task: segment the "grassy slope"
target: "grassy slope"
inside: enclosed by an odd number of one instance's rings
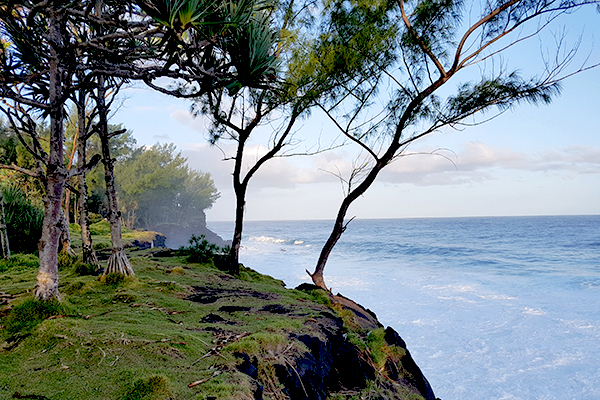
[[[20,321],[15,310],[26,310],[31,304],[31,292],[37,271],[31,258],[22,257],[8,269],[0,270],[0,291],[13,296],[10,306],[0,306],[0,313],[3,317],[0,333],[0,399],[27,398],[60,400],[77,399],[211,399],[234,399],[251,398],[256,384],[234,367],[243,361],[233,355],[237,350],[259,358],[258,379],[265,388],[264,398],[282,398],[272,365],[287,354],[307,352],[302,343],[288,340],[290,331],[301,334],[312,329],[306,324],[323,311],[331,309],[322,305],[325,297],[283,288],[282,282],[244,268],[239,279],[230,277],[210,265],[189,264],[177,257],[155,257],[148,251],[130,250],[129,256],[137,277],[112,284],[105,283],[93,276],[80,276],[71,268],[60,270],[62,303],[54,313],[60,316],[26,322]],[[212,289],[224,290],[218,300],[204,304],[186,299],[193,293],[202,293],[202,288],[209,289],[200,300],[206,302]],[[295,311],[290,313],[261,312],[268,305],[283,306]],[[230,310],[224,311],[223,306],[252,307],[253,312]],[[355,396],[340,396],[334,398],[366,398],[355,392]],[[411,394],[405,398],[421,398]]]

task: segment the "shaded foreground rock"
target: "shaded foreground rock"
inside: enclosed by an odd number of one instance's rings
[[[193,287],[192,295],[186,299],[203,304],[229,302],[236,296],[236,301],[248,304],[245,299],[254,298],[253,305],[226,305],[219,308],[220,315],[208,314],[203,322],[224,322],[226,318],[235,320],[235,313],[255,314],[258,320],[268,315],[284,316],[302,320],[302,329],[287,330],[284,342],[270,348],[262,349],[259,355],[238,350],[234,355],[237,361],[234,369],[244,374],[252,390],[251,396],[255,399],[276,398],[323,400],[334,395],[336,399],[415,399],[436,400],[433,390],[407,349],[406,344],[399,334],[390,327],[383,330],[374,313],[344,296],[327,294],[333,303],[329,306],[314,303],[281,305],[274,294],[216,286]],[[372,354],[373,350],[366,346],[375,330],[384,340],[378,350],[387,355],[376,360]],[[228,338],[222,343],[231,343],[232,335],[219,328],[214,332],[217,337]],[[311,287],[300,288],[310,292],[315,289]],[[213,326],[204,329],[215,330]]]

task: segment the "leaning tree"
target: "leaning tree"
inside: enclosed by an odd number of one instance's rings
[[[331,43],[347,44],[349,53],[353,50],[353,39],[358,35],[364,35],[362,20],[379,8],[382,12],[377,17],[388,26],[390,39],[381,43],[383,58],[372,58],[373,74],[365,77],[363,90],[350,94],[353,106],[341,107],[339,102],[321,104],[322,109],[352,143],[358,145],[364,157],[346,180],[347,186],[330,235],[321,251],[314,272],[309,274],[316,285],[327,290],[323,275],[327,260],[348,224],[346,216],[351,204],[368,190],[385,167],[404,154],[411,143],[444,127],[455,126],[469,117],[486,112],[500,112],[523,102],[538,104],[549,103],[560,91],[560,80],[595,65],[571,66],[578,45],[566,50],[561,36],[553,36],[554,55],[548,58],[542,57],[544,65],[538,75],[525,77],[516,70],[510,71],[503,61],[514,46],[537,37],[556,20],[582,7],[597,5],[598,1],[577,0],[563,1],[496,0],[492,1],[433,1],[429,0],[399,1],[369,3],[337,1],[331,2],[324,18],[326,29],[321,46]]]

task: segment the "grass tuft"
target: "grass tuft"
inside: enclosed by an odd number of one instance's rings
[[[4,319],[5,325],[5,329],[11,334],[28,331],[34,328],[45,319],[52,316],[65,314],[65,309],[63,305],[57,301],[44,302],[32,299],[28,299],[23,303],[14,307],[8,315]]]
[[[132,389],[123,400],[136,400],[157,399],[165,396],[169,394],[169,381],[167,377],[161,375],[157,375],[144,379],[138,379],[134,384]]]
[[[170,272],[170,274],[177,275],[181,275],[179,276],[185,275],[185,270],[181,267],[174,267]]]
[[[105,284],[111,286],[118,286],[125,282],[125,275],[117,273],[109,273],[111,274],[103,275],[100,277],[100,281]]]

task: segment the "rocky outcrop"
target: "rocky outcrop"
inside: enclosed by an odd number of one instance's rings
[[[220,315],[208,314],[206,322],[222,324],[224,330],[216,335],[224,335],[227,325],[235,324],[234,312],[246,312],[252,315],[263,316],[267,314],[276,314],[304,320],[302,330],[289,330],[284,346],[261,353],[263,357],[238,351],[234,355],[238,361],[236,365],[237,370],[246,375],[254,399],[263,399],[263,394],[268,393],[270,398],[288,398],[292,400],[324,400],[334,395],[338,398],[360,398],[368,392],[368,399],[415,399],[436,400],[433,390],[410,354],[404,341],[396,331],[390,327],[384,330],[374,313],[340,294],[334,296],[323,291],[323,297],[329,296],[332,302],[329,306],[312,303],[308,305],[280,305],[277,298],[268,297],[267,293],[247,292],[236,289],[234,294],[241,301],[244,297],[275,301],[263,307],[241,306],[223,306],[218,309]],[[225,287],[194,287],[194,294],[187,298],[192,301],[208,304],[227,301],[234,293]],[[385,342],[380,341],[375,349],[370,344],[375,333]],[[299,289],[309,291],[320,290],[312,285],[301,285]],[[380,352],[377,358],[372,354],[376,351]]]
[[[210,243],[216,244],[217,246],[222,247],[230,244],[230,241],[226,241],[216,234],[208,229],[205,225],[199,224],[191,226],[184,226],[177,224],[163,224],[151,227],[152,230],[162,233],[166,238],[164,247],[167,247],[173,249],[177,249],[182,246],[189,246],[189,240],[192,235],[199,236],[204,235],[206,240]]]

